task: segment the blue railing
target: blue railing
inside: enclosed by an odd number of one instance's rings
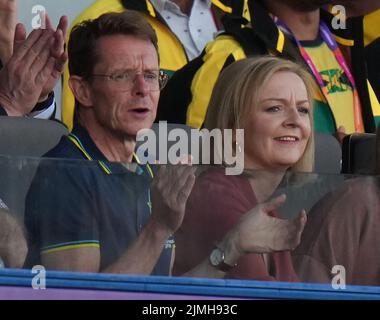
[[[5,299],[9,298],[28,299],[33,299],[37,297],[56,299],[54,298],[66,299],[79,298],[84,299],[88,298],[95,299],[113,298],[118,299],[164,299],[169,298],[186,299],[279,299],[337,299],[380,300],[380,287],[358,286],[347,286],[346,289],[334,290],[331,285],[296,283],[211,279],[175,277],[144,276],[81,273],[46,271],[46,290],[37,290],[32,288],[32,280],[35,275],[29,270],[4,269],[0,272],[0,298]],[[8,292],[13,292],[10,298]]]

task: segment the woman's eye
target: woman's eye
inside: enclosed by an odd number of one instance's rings
[[[281,107],[279,106],[273,106],[269,107],[265,110],[268,112],[276,112],[280,111]]]
[[[298,107],[298,111],[301,113],[305,114],[309,114],[309,109],[306,107]]]

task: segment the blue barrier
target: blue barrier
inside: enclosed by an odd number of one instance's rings
[[[0,274],[0,298],[7,299],[7,293],[11,287],[13,297],[21,299],[34,299],[38,291],[44,291],[44,298],[49,297],[49,289],[52,294],[52,300],[58,292],[60,298],[71,299],[76,290],[81,293],[79,297],[86,298],[100,298],[108,296],[101,293],[107,293],[112,299],[112,293],[118,299],[126,299],[136,297],[140,299],[164,299],[168,297],[181,299],[185,298],[208,299],[223,299],[227,298],[246,299],[325,299],[332,300],[336,299],[343,300],[347,299],[364,300],[380,300],[380,287],[358,286],[348,286],[343,290],[334,290],[330,285],[317,284],[255,281],[174,277],[101,274],[46,271],[46,290],[33,290],[31,285],[34,274],[29,270],[1,269]],[[16,296],[19,289],[20,296]]]

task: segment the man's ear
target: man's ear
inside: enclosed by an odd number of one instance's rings
[[[93,105],[92,96],[89,86],[88,82],[83,79],[82,77],[76,76],[70,76],[69,81],[69,86],[71,89],[74,95],[76,100],[84,107],[90,107]]]

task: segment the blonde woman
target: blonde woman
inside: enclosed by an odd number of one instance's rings
[[[275,210],[270,211],[267,216],[250,222],[253,227],[250,234],[236,232],[247,217],[260,204],[268,200],[281,181],[287,170],[310,172],[313,167],[314,150],[313,129],[313,112],[311,100],[311,82],[309,74],[295,63],[272,57],[263,57],[242,60],[234,63],[223,71],[214,89],[205,123],[206,129],[244,129],[244,151],[238,145],[235,152],[244,152],[244,169],[248,172],[253,169],[252,174],[245,174],[238,176],[224,176],[225,168],[217,167],[211,168],[199,176],[188,201],[184,222],[176,235],[176,259],[173,274],[183,274],[210,255],[210,264],[216,268],[227,272],[226,277],[246,279],[292,281],[298,280],[292,265],[289,251],[264,254],[270,252],[293,249],[298,243],[290,245],[286,240],[296,229],[296,224],[289,226],[291,232],[281,232],[275,226],[284,222],[280,219],[267,217],[276,215]],[[231,229],[235,231],[234,237],[241,239],[256,236],[257,248],[246,250],[243,246],[234,251],[226,247],[225,236]],[[301,212],[296,221],[302,224],[306,221],[305,212]],[[238,256],[229,252],[239,252]]]

